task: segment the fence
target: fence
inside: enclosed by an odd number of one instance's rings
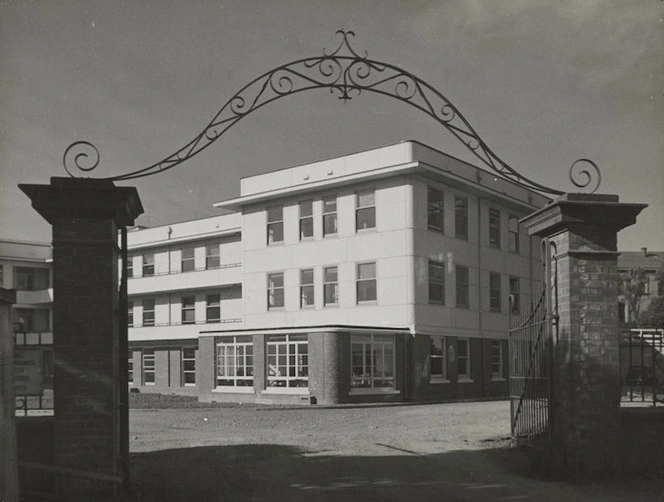
[[[624,331],[620,335],[620,346],[621,406],[664,406],[664,329],[633,329]]]

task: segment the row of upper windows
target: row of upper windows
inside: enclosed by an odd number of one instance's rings
[[[429,303],[446,305],[445,270],[444,262],[429,260],[428,265],[428,293]],[[455,274],[456,308],[469,308],[469,270],[467,266],[455,265]],[[502,312],[502,274],[494,272],[489,272],[490,312]],[[516,315],[520,314],[520,278],[509,275],[509,289],[510,313]]]
[[[376,262],[356,264],[356,295],[357,303],[373,302],[377,301]],[[267,310],[278,309],[285,307],[284,283],[284,272],[275,272],[267,275]],[[339,304],[338,266],[323,267],[323,306],[335,306]],[[300,308],[314,307],[315,303],[314,269],[300,269]]]
[[[355,193],[355,230],[360,231],[376,228],[376,214],[375,191],[368,190]],[[443,191],[428,187],[427,192],[427,227],[432,230],[444,232],[444,195]],[[284,242],[284,231],[283,206],[274,206],[267,209],[267,244],[272,245]],[[323,208],[322,221],[323,237],[337,234],[338,230],[337,221],[337,196],[329,196],[322,199]],[[468,241],[468,207],[468,198],[455,194],[455,226],[454,237]],[[313,200],[299,202],[299,240],[313,239],[314,233]],[[501,215],[500,210],[490,207],[488,222],[489,246],[501,249]],[[519,230],[518,217],[510,214],[508,218],[508,250],[515,253],[519,253]]]
[[[196,317],[196,297],[193,295],[181,297],[179,305],[181,310],[181,322],[155,323],[156,300],[152,297],[145,297],[141,299],[142,311],[142,315],[139,326],[171,325],[186,324],[209,323],[216,323],[234,321],[238,321],[235,319],[222,319],[221,314],[221,294],[207,294],[205,297],[205,316],[203,320]],[[134,312],[135,306],[134,300],[128,300],[128,326],[133,327],[137,319]]]
[[[180,263],[180,272],[186,272],[198,270],[207,270],[216,269],[221,267],[220,254],[220,245],[218,244],[209,244],[205,246],[205,253],[204,266],[196,266],[195,250],[195,246],[187,246],[180,249],[181,254]],[[146,252],[141,255],[141,277],[156,276],[155,261],[155,252]],[[135,277],[134,266],[132,255],[127,261],[128,278]]]

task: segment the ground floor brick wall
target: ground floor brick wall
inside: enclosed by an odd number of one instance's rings
[[[200,358],[205,359],[200,351],[196,349],[196,385],[185,385],[182,369],[182,349],[192,347],[191,342],[185,345],[164,347],[144,346],[134,343],[130,350],[130,358],[133,364],[133,382],[129,384],[130,392],[190,395],[198,395],[197,387],[200,380],[199,372],[204,366],[198,363]],[[143,354],[144,349],[154,350],[155,370],[154,384],[148,384],[144,381]],[[212,364],[212,371],[214,371],[214,351],[207,365]]]

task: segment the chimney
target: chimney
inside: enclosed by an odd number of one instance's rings
[[[642,247],[641,250],[644,257],[647,257],[648,255],[647,251],[647,247]]]

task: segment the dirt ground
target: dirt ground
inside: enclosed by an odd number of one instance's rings
[[[290,408],[248,407],[130,410],[132,495],[118,500],[151,502],[212,501],[407,501],[416,500],[479,501],[664,501],[664,480],[576,485],[537,479],[523,453],[507,447],[509,432],[509,402],[490,402],[426,405],[315,407]]]

